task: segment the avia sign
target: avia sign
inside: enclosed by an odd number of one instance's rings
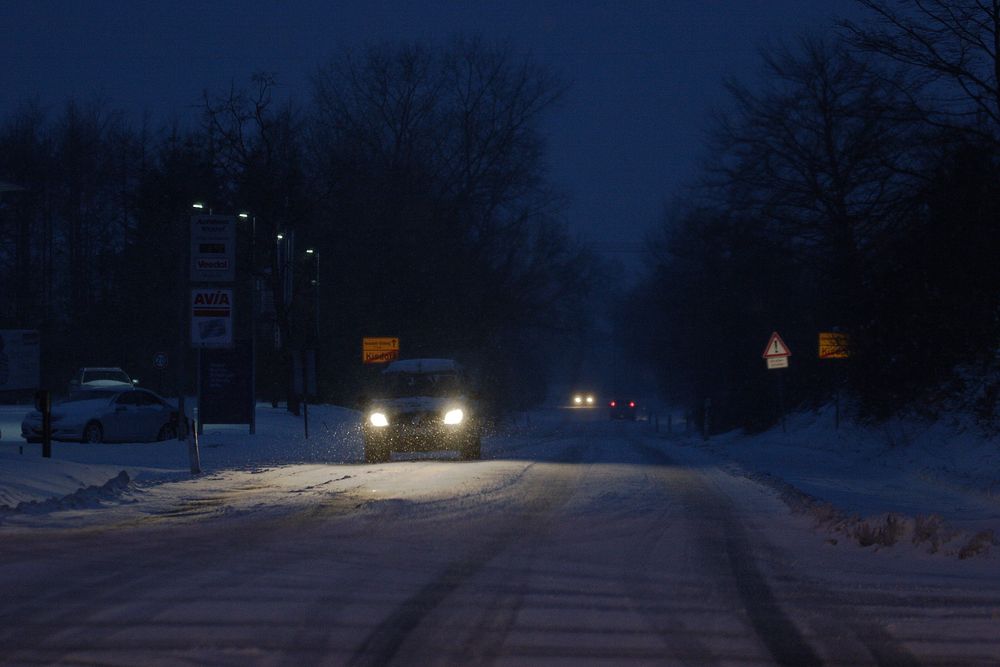
[[[765,348],[762,356],[766,360],[768,369],[788,368],[788,359],[791,355],[790,349],[781,338],[779,334],[775,330],[772,334]]]
[[[196,288],[192,290],[191,307],[191,343],[193,347],[231,347],[233,342],[233,319],[232,315],[233,289]]]

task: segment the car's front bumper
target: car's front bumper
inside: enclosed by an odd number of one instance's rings
[[[470,424],[447,425],[438,422],[427,424],[393,424],[383,427],[377,427],[367,424],[364,428],[365,443],[377,448],[403,452],[421,452],[459,450],[475,435],[474,427]]]
[[[82,426],[76,426],[60,424],[51,424],[51,439],[58,441],[77,441],[82,440],[83,434],[83,430]],[[21,426],[21,436],[28,442],[42,442],[42,424],[39,422],[30,422],[24,421]]]

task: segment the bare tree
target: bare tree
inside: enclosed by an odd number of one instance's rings
[[[1000,134],[1000,0],[857,0],[875,19],[870,23],[842,22],[852,44],[863,51],[879,55],[896,62],[920,74],[924,83],[919,94],[908,94],[910,106],[926,121],[940,128],[963,130],[995,142]]]
[[[575,305],[590,283],[591,259],[570,237],[560,219],[561,199],[549,186],[544,168],[544,143],[539,131],[540,120],[559,97],[563,87],[545,68],[503,46],[489,46],[478,40],[456,39],[442,49],[419,44],[375,46],[361,52],[346,52],[318,71],[315,80],[313,158],[324,183],[326,233],[339,249],[339,279],[351,287],[341,291],[343,310],[357,313],[358,327],[405,329],[411,344],[418,341],[441,350],[498,348],[506,341],[544,327],[570,329]]]
[[[247,246],[254,245],[258,271],[264,267],[275,310],[275,317],[282,346],[283,373],[290,379],[291,349],[303,346],[306,328],[294,314],[296,290],[286,290],[285,285],[295,259],[282,252],[274,241],[280,234],[307,231],[310,220],[310,208],[303,153],[303,126],[291,101],[280,106],[273,98],[278,83],[271,73],[257,73],[252,78],[252,87],[249,91],[231,87],[227,93],[214,96],[205,92],[203,105],[206,136],[228,189],[226,205],[232,212],[247,211],[254,217],[258,239],[249,239]],[[293,391],[289,391],[289,408],[298,411]],[[245,225],[245,235],[249,237],[252,227]]]
[[[806,37],[795,51],[784,47],[764,54],[765,78],[754,91],[735,81],[727,82],[735,106],[731,113],[721,117],[713,137],[717,158],[709,179],[730,209],[770,232],[775,239],[815,260],[823,278],[835,286],[837,318],[847,322],[847,303],[859,293],[861,256],[884,231],[899,221],[913,159],[909,151],[913,127],[898,120],[898,87],[887,85],[885,76],[854,56],[840,43]]]

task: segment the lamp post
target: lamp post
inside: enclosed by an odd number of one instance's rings
[[[244,221],[249,219],[251,224],[250,237],[250,260],[249,264],[251,293],[251,320],[250,325],[251,341],[250,420],[249,433],[254,436],[256,428],[256,337],[257,321],[257,302],[259,291],[259,287],[256,267],[255,252],[256,226],[256,217],[246,212],[241,212],[237,216]]]
[[[314,288],[314,298],[315,340],[314,347],[318,347],[320,339],[320,309],[319,288],[320,284],[319,273],[319,252],[312,248],[308,248],[306,251],[307,254],[312,255],[315,261],[314,268],[314,277],[312,281]]]

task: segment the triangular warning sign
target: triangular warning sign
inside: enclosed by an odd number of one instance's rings
[[[768,358],[785,357],[791,356],[791,353],[788,347],[781,338],[777,332],[773,332],[769,340],[762,356],[766,359]]]

